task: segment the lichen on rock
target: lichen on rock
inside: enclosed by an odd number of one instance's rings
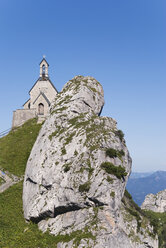
[[[123,137],[123,133],[117,129],[116,122],[114,119],[100,116],[104,103],[104,95],[102,87],[99,82],[92,77],[75,76],[71,81],[67,82],[61,92],[56,96],[55,100],[50,109],[50,115],[43,125],[27,163],[24,182],[23,197],[24,214],[25,219],[35,221],[43,232],[48,231],[54,235],[72,235],[73,232],[82,232],[82,239],[78,241],[74,237],[69,243],[59,243],[57,247],[101,247],[124,247],[133,247],[132,243],[128,235],[118,223],[120,214],[121,200],[124,194],[127,181],[131,171],[131,159]],[[108,149],[112,149],[115,155],[108,156]]]

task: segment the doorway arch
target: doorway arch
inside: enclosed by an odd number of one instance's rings
[[[44,115],[44,104],[40,103],[38,106],[38,114],[40,115]]]

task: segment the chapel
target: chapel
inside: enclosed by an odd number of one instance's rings
[[[40,67],[40,72],[38,80],[36,81],[32,87],[29,92],[30,97],[29,98],[23,105],[23,109],[17,109],[17,110],[13,112],[13,118],[12,127],[16,127],[21,125],[26,121],[29,119],[37,117],[38,119],[38,123],[40,123],[46,119],[46,118],[49,114],[49,108],[51,104],[58,92],[57,90],[51,81],[49,77],[48,71],[49,65],[44,56],[43,58],[39,65]]]

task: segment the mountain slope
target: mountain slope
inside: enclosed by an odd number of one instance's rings
[[[133,198],[136,203],[140,206],[144,200],[146,195],[151,193],[154,194],[155,194],[162,190],[166,189],[166,171],[157,171],[149,176],[142,178],[129,178],[127,185],[127,190],[129,191]]]
[[[2,138],[0,138],[0,168],[5,171],[7,171],[6,170],[15,175],[19,176],[24,175],[26,163],[30,153],[33,145],[38,135],[39,131],[41,127],[41,124],[37,124],[37,120],[36,119],[32,119],[28,121],[25,124],[20,127],[14,129],[7,135]]]

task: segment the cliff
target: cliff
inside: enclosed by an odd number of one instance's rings
[[[57,96],[51,107],[49,118],[44,123],[29,157],[26,168],[23,191],[23,197],[24,215],[25,219],[38,223],[38,227],[44,232],[48,231],[53,235],[64,235],[64,241],[58,243],[57,248],[69,247],[108,247],[131,248],[158,247],[158,241],[148,221],[136,210],[132,210],[130,204],[125,200],[122,201],[127,181],[131,171],[131,159],[121,130],[118,130],[114,119],[100,116],[104,103],[104,96],[102,87],[93,77],[87,77],[77,76],[68,82]],[[70,236],[70,241],[65,241],[65,235]]]
[[[162,190],[164,191],[161,191],[156,194],[149,194],[146,196],[144,201],[141,206],[142,209],[150,210],[154,212],[157,212],[162,213],[166,212],[166,190]]]

